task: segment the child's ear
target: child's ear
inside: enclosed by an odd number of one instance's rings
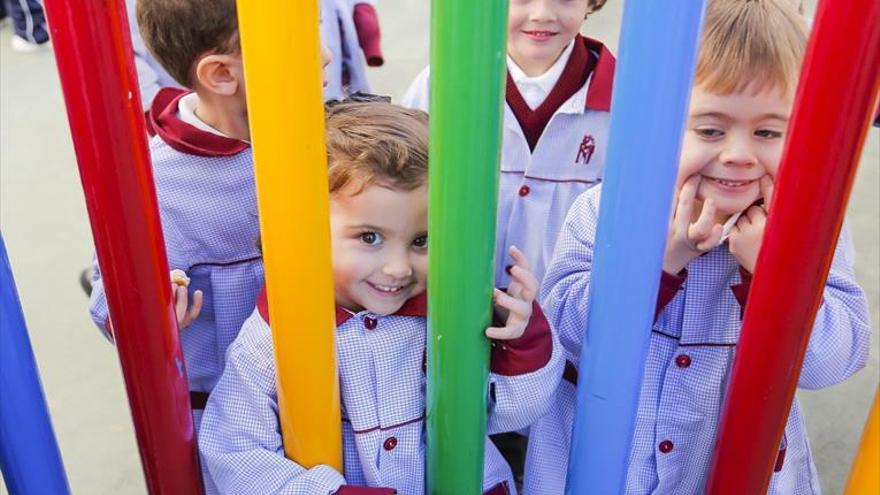
[[[203,57],[198,61],[195,72],[195,78],[201,86],[210,92],[225,96],[233,96],[243,85],[243,72],[240,54],[211,54]]]

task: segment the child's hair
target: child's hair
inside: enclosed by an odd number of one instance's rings
[[[593,13],[599,11],[603,7],[607,0],[588,0],[589,9],[589,13]]]
[[[153,55],[175,80],[186,87],[194,87],[193,72],[196,62],[201,56],[214,53],[236,53],[240,52],[236,4],[236,0],[137,0],[137,20],[144,43]]]
[[[710,0],[707,8],[702,42],[697,64],[695,83],[712,93],[725,94],[750,88],[756,91],[767,89],[778,89],[787,95],[792,94],[797,82],[808,36],[805,21],[796,11],[791,0]]]
[[[354,185],[356,194],[370,184],[381,184],[398,189],[413,190],[425,184],[427,179],[428,151],[428,118],[426,113],[383,102],[341,102],[327,108],[326,123],[329,187],[331,195]]]

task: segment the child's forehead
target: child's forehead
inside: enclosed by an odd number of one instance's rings
[[[736,114],[749,113],[760,113],[788,119],[793,103],[793,98],[782,89],[771,86],[748,85],[748,84],[726,92],[719,92],[701,85],[695,86],[691,95],[689,114],[693,115],[707,113],[732,113]]]

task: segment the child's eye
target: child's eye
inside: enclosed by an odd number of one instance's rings
[[[423,235],[414,239],[412,243],[414,247],[418,248],[422,248],[427,247],[427,235]]]
[[[693,131],[699,136],[705,138],[717,138],[723,136],[724,132],[719,129],[711,128],[697,128]]]
[[[777,139],[782,137],[783,133],[781,132],[768,129],[758,129],[754,134],[759,137],[766,139]]]
[[[366,232],[362,233],[359,237],[362,242],[369,245],[378,245],[382,243],[382,237],[379,233],[370,231],[371,232]]]

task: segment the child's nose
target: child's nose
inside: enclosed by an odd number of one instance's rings
[[[388,276],[398,279],[406,278],[411,276],[413,272],[412,266],[407,257],[403,256],[397,256],[387,261],[383,268],[383,273]]]
[[[748,137],[742,136],[731,136],[725,146],[723,150],[720,158],[723,164],[730,166],[744,166],[749,167],[755,165],[757,161],[754,145]]]
[[[550,4],[555,0],[535,0],[532,2],[533,6],[530,12],[531,21],[542,21],[551,20],[553,13],[553,11]]]

